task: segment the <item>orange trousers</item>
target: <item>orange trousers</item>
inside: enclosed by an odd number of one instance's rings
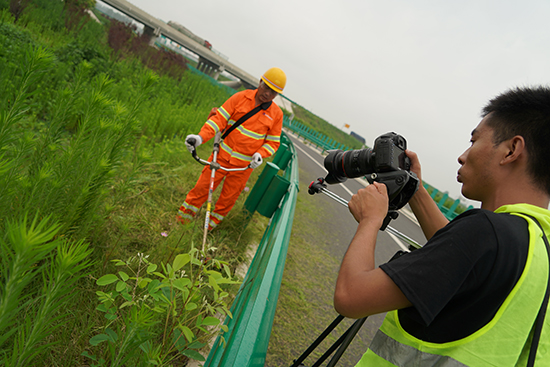
[[[220,183],[225,178],[220,196],[215,204],[215,208],[211,214],[210,218],[209,229],[215,228],[232,209],[240,194],[243,190],[252,172],[252,168],[241,171],[226,171],[222,169],[218,169],[215,174],[213,190],[216,190]],[[207,201],[211,177],[211,170],[209,166],[205,166],[194,188],[188,193],[184,202],[179,209],[177,218],[181,223],[186,223],[193,219],[201,206]],[[231,168],[242,168],[230,164],[229,162],[219,158],[217,161],[222,167]],[[211,155],[209,161],[213,160]]]

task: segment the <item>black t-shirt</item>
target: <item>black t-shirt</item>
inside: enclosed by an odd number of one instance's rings
[[[460,339],[473,333],[488,323],[494,316],[522,274],[528,253],[529,235],[527,221],[520,217],[504,213],[499,214],[480,209],[472,209],[459,216],[435,234],[425,246],[380,266],[391,278],[414,306],[399,311],[399,319],[404,329],[412,335],[422,340],[432,342],[447,342]]]

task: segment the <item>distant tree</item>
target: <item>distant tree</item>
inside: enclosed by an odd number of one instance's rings
[[[96,0],[64,0],[65,19],[66,25],[68,29],[75,29],[82,21],[86,19],[87,15],[87,11],[95,8]]]
[[[9,7],[10,13],[14,16],[16,23],[19,18],[23,12],[25,8],[29,5],[30,1],[31,0],[10,0]]]

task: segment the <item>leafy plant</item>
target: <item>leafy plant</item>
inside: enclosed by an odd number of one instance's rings
[[[221,288],[226,284],[238,284],[231,276],[229,266],[224,262],[205,258],[205,254],[193,247],[189,253],[177,255],[171,265],[161,263],[161,267],[149,261],[147,256],[140,253],[126,261],[113,260],[115,265],[122,268],[115,274],[107,274],[97,279],[96,285],[110,287],[110,291],[96,291],[100,303],[96,310],[104,313],[107,323],[102,333],[96,335],[90,339],[90,344],[95,347],[106,346],[96,354],[82,353],[97,363],[93,366],[121,366],[126,365],[141,366],[152,365],[163,366],[177,359],[193,359],[201,361],[206,359],[197,351],[205,346],[205,342],[211,337],[206,328],[220,325],[221,330],[227,331],[227,327],[219,322],[226,316],[232,317],[225,299],[230,295]]]
[[[39,221],[35,218],[29,225],[26,216],[19,222],[7,221],[4,237],[0,239],[0,246],[2,257],[0,272],[0,350],[5,366],[28,366],[42,354],[47,352],[53,343],[47,341],[54,331],[64,324],[68,311],[64,308],[75,283],[84,275],[82,271],[91,265],[87,259],[90,254],[87,245],[82,242],[72,243],[60,237],[54,239],[60,227],[56,223],[50,224],[49,217]],[[42,287],[37,287],[37,282]]]

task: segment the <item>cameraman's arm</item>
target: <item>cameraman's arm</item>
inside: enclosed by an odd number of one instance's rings
[[[406,150],[406,154],[409,158],[411,162],[411,171],[416,174],[421,184],[418,190],[409,202],[409,204],[419,222],[425,236],[428,240],[440,229],[447,225],[449,221],[438,208],[436,203],[431,197],[426,189],[422,184],[421,173],[421,166],[417,154],[409,150]]]
[[[411,306],[411,304],[387,274],[379,268],[375,268],[374,256],[377,234],[387,213],[388,207],[388,199],[385,185],[376,182],[355,194],[349,203],[349,208],[355,219],[359,222],[357,231],[343,259],[339,272],[334,297],[334,305],[337,312],[346,317],[359,318],[378,313]]]

